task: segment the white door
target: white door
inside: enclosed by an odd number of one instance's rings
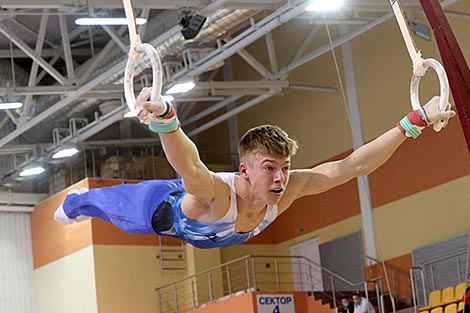
[[[323,291],[322,275],[320,265],[321,265],[319,248],[320,242],[318,237],[300,243],[295,245],[291,246],[291,256],[301,256],[313,262],[310,262],[304,259],[293,259],[292,266],[294,286],[294,291]]]

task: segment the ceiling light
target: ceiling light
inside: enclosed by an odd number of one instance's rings
[[[307,6],[305,10],[308,11],[329,11],[337,9],[343,4],[343,0],[313,0],[311,4]]]
[[[46,170],[42,167],[40,166],[36,166],[34,167],[30,167],[23,170],[19,173],[20,178],[21,177],[37,175],[42,173]]]
[[[78,25],[128,25],[128,21],[127,18],[106,18],[92,17],[89,17],[85,18],[79,18],[74,21]],[[136,18],[136,24],[139,25],[145,24],[148,20],[144,18]]]
[[[171,94],[180,93],[184,93],[194,88],[195,87],[195,83],[191,81],[189,82],[180,83],[176,84],[168,90],[166,92],[167,95]]]
[[[66,148],[60,150],[54,154],[52,156],[53,159],[57,159],[61,158],[70,157],[78,153],[79,151],[78,149],[74,148]]]
[[[174,101],[175,98],[173,96],[169,95],[164,95],[163,94],[162,99],[167,102],[171,102]]]
[[[2,102],[4,103],[0,103],[0,110],[13,109],[21,108],[23,105],[23,103],[19,102]]]

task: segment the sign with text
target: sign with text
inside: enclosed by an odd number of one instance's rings
[[[293,294],[257,294],[257,305],[258,313],[295,313],[294,297]]]

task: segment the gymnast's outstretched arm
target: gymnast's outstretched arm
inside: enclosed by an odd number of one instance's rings
[[[399,128],[395,127],[372,141],[364,145],[356,150],[344,159],[338,161],[328,162],[317,166],[311,169],[295,170],[291,172],[291,182],[297,197],[323,192],[348,181],[355,177],[367,175],[371,173],[387,161],[396,150],[407,138]],[[454,117],[455,111],[439,111],[436,106],[439,101],[439,97],[433,97],[424,107],[424,109],[430,125],[442,119]]]
[[[197,148],[193,141],[184,133],[179,126],[177,129],[168,133],[158,133],[167,159],[174,169],[182,178],[186,191],[191,194],[209,202],[215,197],[215,189],[216,175],[210,171],[200,159]],[[136,101],[136,106],[142,105],[147,111],[151,110],[151,105],[148,101],[150,94],[150,89],[143,89]],[[154,112],[158,115],[162,112]]]

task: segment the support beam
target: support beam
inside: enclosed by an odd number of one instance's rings
[[[265,39],[266,37],[266,42],[268,53],[269,58],[270,62],[271,70],[274,74],[277,74],[278,72],[278,65],[277,60],[276,51],[271,32],[270,32],[266,34]]]
[[[109,26],[103,26],[105,25],[101,26],[112,39],[121,49],[124,53],[128,53],[128,48],[122,41],[119,34],[115,33]]]
[[[37,77],[36,81],[36,85],[39,84],[42,79],[47,75],[47,71],[43,70],[42,70]],[[60,56],[56,55],[50,60],[48,64],[51,66],[53,66],[60,58]]]
[[[341,46],[342,50],[344,72],[346,85],[348,114],[349,114],[349,120],[352,136],[353,146],[355,150],[364,145],[361,120],[355,75],[353,61],[353,55],[350,42],[348,41]],[[361,212],[362,223],[367,256],[378,259],[373,213],[370,195],[369,181],[367,176],[359,176],[357,178]],[[340,36],[344,36],[350,31],[347,25],[340,25]]]
[[[89,78],[95,69],[104,59],[115,46],[115,41],[109,41],[106,45],[100,52],[77,69],[77,73],[80,77],[78,85],[83,85]],[[122,36],[127,28],[128,27],[121,27],[118,31],[118,36]]]
[[[315,26],[310,32],[304,40],[298,49],[295,55],[289,63],[290,64],[291,64],[299,59],[305,52],[308,47],[311,43],[313,39],[316,35],[319,32],[320,28],[319,26]],[[290,73],[291,72],[287,72],[280,75],[281,79],[287,79],[287,78]]]
[[[234,102],[243,97],[241,96],[243,95],[234,95],[223,100],[218,103],[213,105],[206,109],[194,115],[187,119],[186,119],[182,122],[183,126],[188,125],[197,121],[212,113],[217,111],[217,110],[221,109],[229,104]]]
[[[5,212],[24,213],[32,213],[34,210],[34,206],[30,206],[6,205],[0,205],[0,212]]]
[[[66,66],[67,74],[69,81],[73,81],[75,79],[74,66],[72,56],[68,29],[65,15],[59,15],[58,17],[62,43],[65,61],[66,62]]]
[[[427,18],[433,30],[448,78],[454,100],[466,141],[468,149],[470,153],[470,70],[460,47],[439,1],[433,0],[420,0]]]
[[[2,0],[2,7],[16,9],[20,8],[27,9],[42,9],[46,8],[55,9],[84,9],[88,8],[89,0],[44,0],[40,1],[36,0],[22,0],[21,2],[13,0]],[[192,9],[195,9],[207,6],[211,4],[211,0],[151,0],[134,0],[133,5],[135,9],[157,9],[161,10],[166,9],[178,9],[185,7]],[[227,1],[222,8],[229,9],[238,9],[243,8],[262,9],[266,10],[273,9],[286,2],[284,0],[272,0],[266,1],[253,0],[249,1],[245,0],[243,1]],[[93,0],[93,9],[122,9],[122,0]]]
[[[20,193],[14,193],[0,192],[0,203],[5,204],[11,205],[26,206],[35,205],[47,198],[49,196],[46,194]]]
[[[45,36],[47,28],[48,19],[48,15],[43,15],[41,18],[39,30],[38,32],[36,45],[35,50],[35,54],[41,55],[45,41]],[[36,80],[38,72],[38,63],[33,61],[30,74],[28,83],[28,87],[32,87],[36,85]],[[26,95],[25,102],[23,108],[23,118],[29,116],[30,111],[32,103],[32,99],[33,95]],[[47,14],[47,9],[43,11]]]
[[[254,69],[265,78],[270,80],[274,80],[275,76],[269,71],[257,60],[250,53],[244,49],[242,49],[236,52],[241,57]]]
[[[179,72],[174,75],[175,79],[186,75],[191,76],[196,76],[215,66],[224,60],[263,36],[279,26],[304,13],[310,1],[302,1],[304,2],[293,4],[290,2],[274,12],[260,22],[245,31],[241,34],[217,49],[204,58],[203,58],[195,63],[195,68],[190,70],[184,70]]]
[[[271,92],[259,96],[252,99],[232,110],[226,113],[225,113],[214,119],[195,129],[188,133],[188,136],[194,136],[220,123],[226,120],[231,117],[236,115],[269,98],[275,94]]]
[[[363,26],[356,30],[333,41],[332,45],[327,44],[313,51],[294,61],[280,70],[280,74],[285,74],[290,72],[296,68],[320,56],[329,51],[333,48],[337,47],[360,35],[378,25],[379,25],[394,15],[390,12],[375,20]]]
[[[0,59],[10,59],[11,57],[15,58],[30,58],[26,53],[19,49],[15,49],[11,50],[7,49],[0,49]],[[62,57],[61,53],[60,53],[55,49],[47,48],[43,49],[41,55],[42,58],[50,58],[58,56],[58,57]],[[76,48],[71,50],[74,56],[86,57],[90,57],[90,50],[87,48]],[[101,51],[101,49],[97,49],[95,50]]]
[[[35,37],[39,37],[40,32],[37,32],[29,26],[21,22],[14,18],[11,18],[11,22],[17,25]],[[52,48],[57,50],[57,46],[50,40],[46,38],[45,37],[44,42]],[[45,16],[46,20],[49,16],[47,13],[50,11],[48,9],[44,9],[43,12],[44,13],[41,17],[42,20]]]
[[[64,85],[67,83],[67,79],[64,77],[56,70],[45,61],[41,56],[36,53],[25,43],[18,37],[14,34],[9,31],[4,25],[0,24],[0,32],[13,42],[16,46],[22,50],[31,58],[36,62],[46,71],[61,84]]]

